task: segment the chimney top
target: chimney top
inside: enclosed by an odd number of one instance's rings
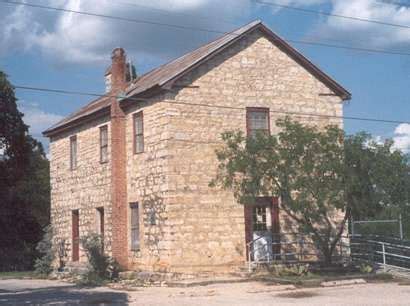
[[[112,51],[111,59],[112,57],[112,59],[117,58],[121,58],[125,57],[125,50],[123,48],[119,47],[118,47],[116,48]]]
[[[112,62],[111,66],[107,69],[105,73],[106,91],[107,92],[117,93],[123,91],[127,85],[127,81],[126,76],[128,71],[127,66],[126,59],[126,55],[124,49],[118,47],[113,50],[111,56]]]

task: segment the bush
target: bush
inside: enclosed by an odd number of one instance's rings
[[[309,266],[307,265],[300,265],[294,264],[296,265],[273,265],[273,273],[278,276],[283,277],[291,276],[295,276],[299,277],[308,275],[309,273]]]
[[[36,274],[42,276],[47,276],[54,270],[52,265],[55,258],[55,252],[52,241],[53,237],[53,233],[51,224],[44,229],[44,234],[42,240],[37,244],[36,249],[42,256],[36,259],[34,265]]]
[[[117,262],[112,258],[104,254],[103,247],[103,242],[101,236],[97,234],[93,233],[88,235],[81,239],[81,243],[87,255],[89,263],[89,269],[87,273],[83,275],[83,277],[80,283],[82,284],[95,285],[101,284],[105,280],[110,280],[114,279],[118,277],[119,270],[119,266]]]
[[[359,265],[359,270],[361,273],[365,273],[366,274],[374,272],[374,268],[372,264],[370,263],[364,262]]]

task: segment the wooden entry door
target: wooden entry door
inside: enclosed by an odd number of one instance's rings
[[[79,212],[78,210],[74,210],[73,212],[72,210],[72,261],[78,261],[79,259]]]
[[[278,198],[274,197],[260,197],[253,205],[245,205],[245,234],[247,249],[247,260],[249,257],[249,245],[252,241],[252,247],[251,260],[271,260],[280,253],[280,244],[275,244],[280,242],[279,232],[280,234]]]

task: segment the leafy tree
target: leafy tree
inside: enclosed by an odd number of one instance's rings
[[[347,173],[346,177],[347,183],[350,187],[347,200],[351,203],[353,208],[352,215],[355,220],[364,219],[397,219],[399,214],[402,214],[405,222],[410,216],[408,203],[410,188],[409,161],[408,156],[393,148],[393,141],[389,139],[382,143],[379,143],[373,140],[370,134],[362,133],[345,137],[345,149],[347,168]],[[368,225],[365,233],[375,233],[380,234],[384,233],[387,236],[398,233],[398,224],[394,230],[391,224],[377,224],[378,230],[373,230]]]
[[[53,238],[53,232],[51,224],[44,229],[44,234],[42,239],[37,243],[36,249],[41,256],[35,260],[35,266],[34,264],[36,274],[40,276],[46,276],[50,274],[53,270],[53,266],[52,265],[55,258],[55,247],[52,242]]]
[[[32,268],[36,253],[35,244],[41,239],[42,227],[48,224],[49,212],[49,185],[48,162],[41,144],[28,135],[28,128],[23,121],[23,114],[18,111],[14,89],[3,72],[0,72],[0,259],[0,270],[16,270]]]
[[[258,134],[254,137],[245,137],[242,132],[226,132],[222,136],[226,146],[216,152],[219,166],[216,178],[211,182],[211,186],[218,185],[226,189],[231,189],[241,204],[253,204],[258,196],[277,196],[281,198],[281,208],[297,225],[299,232],[311,235],[326,264],[331,264],[334,251],[346,227],[347,221],[352,213],[359,214],[372,213],[384,205],[394,205],[402,203],[404,197],[395,193],[404,189],[409,184],[402,176],[407,168],[407,161],[401,153],[391,150],[391,141],[380,145],[370,141],[370,135],[362,134],[346,137],[343,131],[336,126],[328,126],[322,129],[314,126],[306,126],[287,118],[278,120],[275,124],[282,130],[276,135]],[[401,172],[397,173],[398,168]]]

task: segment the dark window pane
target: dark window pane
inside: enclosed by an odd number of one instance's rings
[[[253,207],[253,230],[256,231],[266,231],[267,229],[266,211],[266,207],[264,206],[255,206],[257,207]]]
[[[134,115],[134,148],[135,152],[133,153],[140,153],[144,151],[144,133],[143,118],[143,114],[144,113],[140,112]]]
[[[139,226],[139,207],[138,203],[132,203],[130,206],[130,212],[131,219],[130,217],[131,229],[131,249],[134,250],[138,250],[139,248],[139,233],[140,235]]]
[[[267,109],[259,109],[255,110],[251,109],[247,109],[247,125],[248,135],[252,137],[256,135],[259,132],[269,134],[269,110]]]
[[[136,135],[136,141],[135,139],[136,147],[136,152],[143,152],[144,150],[144,140],[143,135]]]
[[[72,136],[70,139],[70,169],[74,170],[77,166],[77,140],[76,136]]]
[[[100,161],[103,162],[107,162],[108,160],[108,130],[107,126],[104,126],[100,128]]]

